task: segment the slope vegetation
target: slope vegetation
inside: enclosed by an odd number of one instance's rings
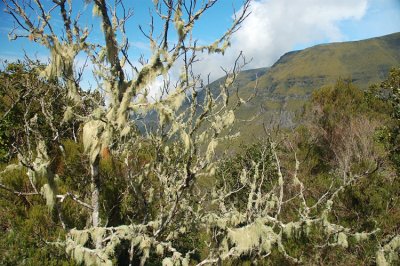
[[[241,142],[263,134],[263,128],[278,124],[284,127],[292,127],[295,123],[295,116],[301,109],[313,91],[322,87],[332,86],[340,79],[351,80],[353,84],[362,89],[367,89],[369,85],[382,81],[387,75],[391,68],[400,66],[400,32],[388,35],[360,41],[325,44],[319,45],[298,51],[293,51],[285,54],[274,64],[269,68],[255,69],[242,72],[237,81],[240,88],[240,95],[246,97],[253,93],[257,78],[257,95],[252,102],[241,107],[238,113],[239,120],[237,127],[242,129]],[[223,79],[218,79],[210,86],[214,89],[218,88]]]

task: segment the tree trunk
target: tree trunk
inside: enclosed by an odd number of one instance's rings
[[[99,225],[99,163],[97,159],[92,165],[91,163],[91,185],[92,197],[91,201],[93,209],[92,214],[92,221],[93,227],[98,227]]]
[[[91,165],[91,194],[92,192],[91,202],[93,210],[92,211],[92,226],[94,227],[98,227],[100,222],[99,219],[99,204],[100,206],[99,197],[100,184],[99,175],[99,158],[97,158]],[[96,244],[96,249],[101,248],[101,241],[102,243],[101,235],[94,240]]]

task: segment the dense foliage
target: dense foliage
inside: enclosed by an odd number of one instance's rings
[[[247,147],[237,154],[223,153],[222,146],[229,147],[239,135],[232,126],[238,122],[236,111],[254,98],[254,94],[241,95],[235,81],[246,61],[241,53],[215,90],[193,70],[202,52],[224,54],[234,33],[249,14],[250,0],[243,1],[243,6],[232,19],[232,26],[214,42],[200,46],[193,36],[194,25],[217,1],[174,0],[153,1],[152,18],[147,34],[141,29],[149,44],[151,55],[134,63],[129,58],[129,45],[126,22],[134,13],[123,1],[107,2],[103,0],[85,1],[85,6],[93,9],[93,17],[100,22],[103,40],[94,37],[70,0],[53,1],[54,6],[50,7],[43,1],[4,1],[5,9],[17,22],[11,38],[27,38],[47,48],[51,56],[49,64],[44,66],[28,60],[27,64],[10,64],[1,71],[0,144],[0,196],[1,264],[130,265],[204,265],[254,263],[267,264],[369,264],[388,265],[398,262],[400,246],[399,221],[398,132],[398,75],[395,70],[386,81],[365,93],[346,81],[340,81],[334,86],[317,90],[312,96],[297,127],[290,131],[266,131],[266,138]],[[92,66],[92,73],[97,85],[91,93],[81,88],[83,71],[77,64],[77,55],[85,55]],[[148,96],[150,88],[157,85],[161,95],[152,101]],[[173,66],[180,68],[179,78],[172,77]],[[52,27],[62,21],[62,35]]]
[[[397,166],[394,136],[398,129],[398,118],[396,114],[396,99],[393,77],[397,73],[394,69],[387,80],[365,92],[361,91],[349,82],[341,80],[334,86],[315,91],[305,108],[300,125],[292,132],[279,131],[259,142],[247,147],[234,156],[224,156],[216,166],[215,176],[208,176],[199,188],[215,195],[207,199],[198,198],[206,209],[217,210],[223,205],[215,205],[211,199],[218,196],[219,191],[227,191],[226,204],[235,205],[238,213],[247,209],[249,194],[254,193],[251,185],[247,186],[243,174],[265,176],[265,181],[259,191],[273,191],[278,185],[279,170],[284,177],[286,194],[284,198],[287,202],[282,209],[282,219],[286,224],[299,219],[296,185],[287,180],[295,171],[298,179],[306,189],[302,192],[305,200],[309,206],[316,205],[323,195],[330,195],[347,180],[353,180],[337,193],[338,200],[331,206],[334,220],[343,227],[352,228],[353,236],[346,245],[334,245],[330,236],[316,226],[298,225],[304,232],[287,232],[282,240],[290,257],[300,257],[307,264],[373,264],[376,256],[376,245],[388,243],[392,235],[398,233],[397,222],[400,218],[399,200],[400,180],[395,170]],[[55,211],[46,207],[46,200],[39,194],[29,193],[31,185],[26,177],[26,170],[21,168],[3,172],[1,179],[2,188],[0,224],[3,237],[0,242],[1,264],[38,264],[55,265],[72,263],[63,251],[62,239],[66,236]],[[151,142],[141,145],[135,154],[130,155],[130,163],[126,165],[107,151],[103,152],[100,162],[102,181],[101,187],[102,217],[110,227],[131,222],[127,217],[138,222],[144,219],[151,220],[159,203],[157,197],[148,201],[148,195],[160,193],[154,183],[154,176],[150,173],[136,186],[128,186],[129,179],[122,178],[127,172],[140,174],[148,164],[165,159],[163,154],[157,154],[157,145]],[[83,209],[73,200],[68,200],[68,195],[83,200],[90,196],[90,185],[86,178],[90,171],[85,165],[88,159],[76,138],[81,138],[78,130],[77,137],[71,132],[63,134],[61,141],[66,156],[55,153],[53,161],[59,193],[65,196],[66,203],[62,205],[65,227],[84,229],[88,222],[86,213],[90,209]],[[31,109],[21,103],[4,105],[2,125],[9,132],[19,132],[21,141],[30,141],[21,131],[12,131],[13,128],[24,127],[20,120],[43,115],[38,108],[41,97],[30,97],[29,90],[22,86],[26,77],[38,79],[35,93],[46,91],[45,97],[51,93],[52,87],[41,81],[20,63],[8,67],[2,74],[4,92],[1,101],[11,100],[10,93],[15,93],[17,99],[21,98],[22,92],[28,97]],[[182,234],[170,239],[182,250],[192,251],[192,259],[200,262],[209,249],[202,242],[216,232],[206,230],[195,224],[186,224],[180,229]],[[234,264],[258,260],[266,265],[294,262],[281,253],[273,251],[267,259],[262,259],[255,251],[225,262]],[[3,144],[2,149],[7,156],[3,169],[16,158],[13,147]],[[129,256],[121,245],[114,262],[122,265],[126,264]],[[162,262],[156,254],[151,254],[148,263],[158,264]],[[171,172],[179,161],[178,157],[170,160]],[[357,236],[355,232],[377,232],[366,236]],[[310,212],[316,216],[324,208],[317,207]],[[279,155],[281,168],[277,168],[275,155]],[[293,164],[294,155],[298,161],[298,170]],[[4,138],[11,143],[15,143],[15,138]],[[360,237],[366,237],[367,241],[358,242]],[[50,129],[43,126],[40,131],[46,132]],[[18,83],[10,83],[17,77]],[[214,242],[213,249],[220,244]],[[42,182],[39,176],[38,185]]]

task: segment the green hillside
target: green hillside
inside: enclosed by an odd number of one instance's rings
[[[298,51],[293,51],[285,54],[271,67],[244,71],[239,75],[237,80],[240,90],[240,95],[245,97],[254,92],[256,74],[258,78],[257,95],[252,102],[245,105],[239,110],[238,115],[240,119],[247,120],[256,114],[260,115],[250,122],[239,122],[242,134],[241,140],[251,139],[255,136],[259,136],[263,131],[263,124],[268,127],[279,124],[285,127],[290,127],[294,125],[294,117],[314,90],[322,87],[334,85],[338,79],[349,79],[357,86],[363,89],[384,79],[391,68],[400,65],[400,32],[388,35],[360,41],[324,44]],[[223,79],[218,79],[211,86],[216,89]]]
[[[344,78],[349,78],[357,85],[361,87],[367,87],[370,83],[374,83],[383,79],[387,74],[390,68],[400,63],[400,33],[397,33],[381,37],[360,41],[319,45],[301,51],[291,52],[284,55],[274,64],[268,74],[261,77],[259,81],[260,86],[275,94],[293,95],[297,94],[295,88],[299,88],[304,89],[302,93],[307,93],[317,87],[333,84],[339,77]]]

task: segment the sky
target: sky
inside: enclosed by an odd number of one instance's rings
[[[196,64],[195,71],[203,75],[211,74],[211,79],[219,78],[223,73],[220,67],[229,68],[241,50],[250,63],[245,68],[256,68],[270,66],[282,55],[287,52],[306,48],[317,44],[331,42],[354,41],[388,34],[400,31],[400,0],[253,0],[250,8],[251,14],[231,39],[231,46],[224,56],[218,56],[205,54],[200,56],[202,60]],[[201,43],[211,43],[227,29],[232,21],[234,10],[240,10],[242,1],[238,0],[220,0],[202,19],[194,28],[194,37]],[[13,26],[13,20],[10,15],[0,12],[0,59],[12,61],[23,57],[24,53],[30,56],[46,62],[49,54],[47,50],[26,39],[21,39],[12,42],[8,40],[7,34]],[[141,54],[149,55],[150,51],[147,39],[139,32],[138,25],[147,30],[150,19],[149,12],[152,7],[152,0],[132,0],[128,2],[132,5],[134,14],[128,25],[128,35],[131,48],[130,56],[134,60],[139,58]],[[82,23],[88,25],[93,40],[101,39],[101,32],[98,18],[93,17],[91,7],[83,5],[84,1],[73,1],[73,4],[78,3],[74,10],[82,12]],[[62,26],[61,20],[55,17],[54,23],[56,28]],[[45,8],[51,8],[50,1],[44,0]],[[5,4],[1,1],[0,6],[1,10],[5,9]],[[83,58],[77,58],[78,64],[83,62]],[[86,82],[90,83],[90,78],[88,74]]]

